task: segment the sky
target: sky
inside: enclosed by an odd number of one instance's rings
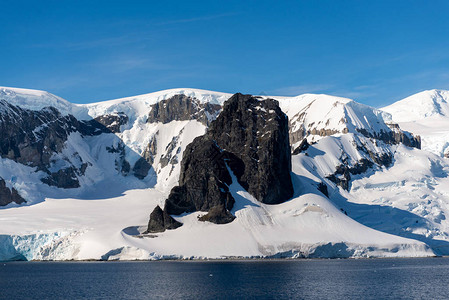
[[[39,1],[1,0],[0,48],[0,86],[27,88],[45,90],[76,103],[87,103],[148,93],[169,88],[197,88],[224,92],[291,96],[306,93],[323,93],[351,98],[374,107],[381,107],[426,89],[449,89],[449,1],[430,0],[420,1],[361,1],[308,0],[300,1],[159,1]]]

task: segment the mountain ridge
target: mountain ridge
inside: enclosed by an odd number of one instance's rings
[[[273,97],[289,119],[289,135],[292,154],[292,171],[293,197],[284,203],[272,205],[259,202],[242,186],[234,173],[227,186],[236,203],[230,212],[235,219],[232,223],[218,225],[197,220],[207,212],[198,211],[170,217],[184,226],[162,233],[144,234],[149,214],[158,206],[162,207],[172,187],[177,184],[184,152],[192,141],[209,130],[209,124],[222,112],[220,106],[231,95],[202,90],[175,89],[74,107],[61,105],[72,118],[100,123],[107,131],[90,136],[76,130],[63,139],[63,147],[52,154],[51,173],[63,170],[69,162],[77,168],[86,162],[85,175],[76,174],[80,187],[65,189],[42,185],[40,179],[46,174],[4,157],[0,159],[0,177],[4,179],[6,188],[13,188],[27,200],[26,205],[10,204],[0,209],[1,224],[8,250],[0,251],[0,260],[10,257],[24,257],[28,259],[156,259],[172,257],[180,258],[256,257],[312,257],[425,256],[446,253],[445,241],[449,239],[445,216],[448,211],[445,202],[439,202],[437,193],[432,193],[432,188],[444,193],[449,168],[443,160],[419,149],[414,136],[392,123],[387,124],[381,111],[346,98],[309,94],[292,97]],[[403,183],[393,181],[380,185],[382,178],[406,176],[403,184],[416,198],[405,200],[402,191],[393,189]],[[370,209],[377,209],[377,203],[388,206],[400,219],[386,213],[375,217]],[[49,218],[48,212],[56,212],[61,218],[45,224],[40,220]],[[406,157],[420,157],[420,164],[410,173],[412,166]],[[47,233],[38,235],[22,218],[26,215],[29,224]],[[29,106],[40,107],[33,103],[40,99],[40,93],[31,96]],[[428,182],[421,190],[429,191],[425,195],[411,187]],[[397,198],[383,195],[381,191],[393,191]],[[13,98],[27,104],[16,90]],[[159,211],[158,219],[170,219]],[[389,221],[384,224],[377,224],[379,219]],[[369,197],[359,194],[370,190]],[[255,96],[262,100],[272,97]],[[202,247],[207,242],[211,247]]]

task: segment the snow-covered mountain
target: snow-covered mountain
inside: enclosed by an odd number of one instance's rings
[[[449,229],[445,216],[449,208],[448,166],[443,158],[420,149],[419,137],[404,131],[383,112],[345,98],[309,94],[296,97],[260,97],[277,99],[282,110],[289,118],[289,133],[292,150],[292,181],[294,188],[293,198],[281,204],[272,205],[260,203],[234,179],[228,188],[236,202],[231,212],[236,219],[230,223],[218,225],[197,220],[205,213],[195,212],[173,217],[185,225],[177,229],[155,234],[140,234],[145,230],[150,212],[158,205],[162,206],[171,188],[178,183],[184,150],[197,137],[205,133],[210,123],[217,117],[230,94],[190,89],[174,89],[138,96],[84,105],[76,105],[45,92],[2,87],[0,97],[6,108],[0,111],[3,121],[0,126],[12,126],[14,118],[4,119],[14,113],[28,120],[37,120],[24,131],[14,153],[12,146],[2,152],[0,175],[4,182],[0,190],[10,195],[15,193],[28,202],[20,204],[11,203],[0,209],[0,259],[126,259],[256,257],[316,257],[423,256],[449,253],[447,246]],[[47,150],[46,159],[34,163],[23,161],[25,156],[38,150]],[[44,179],[49,177],[57,180],[62,174],[68,179],[58,185]],[[11,130],[3,139],[8,140],[15,136]],[[45,134],[39,135],[41,128],[45,128]],[[68,181],[78,184],[64,186]]]
[[[427,90],[408,97],[383,108],[381,109],[391,114],[396,122],[410,122],[419,121],[436,116],[445,117],[449,117],[449,106],[448,102],[449,98],[449,91],[433,89],[435,90]]]
[[[421,136],[422,140],[422,148],[441,156],[445,156],[449,157],[449,91],[441,90],[428,90],[416,94],[394,103],[381,109],[390,114],[392,120],[398,123],[404,129],[415,133]]]

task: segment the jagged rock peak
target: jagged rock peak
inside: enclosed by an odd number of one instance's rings
[[[288,118],[280,109],[278,101],[271,99],[262,100],[259,98],[238,93],[225,102],[223,110],[217,119],[210,126],[207,135],[216,142],[219,147],[225,151],[232,153],[237,158],[230,162],[230,166],[237,177],[240,184],[257,199],[263,203],[272,204],[280,203],[290,198],[294,194],[290,176],[291,168],[291,156],[288,131]]]
[[[269,204],[281,203],[293,196],[293,188],[290,175],[291,169],[291,158],[288,131],[288,118],[280,109],[277,101],[272,99],[263,100],[249,95],[235,94],[225,102],[222,113],[212,122],[207,133],[197,138],[187,146],[182,159],[179,186],[174,187],[166,201],[164,211],[168,214],[176,215],[186,212],[203,211],[208,213],[199,220],[221,224],[230,222],[235,218],[230,212],[235,202],[229,190],[233,180],[229,170],[234,174],[240,185],[261,202]]]

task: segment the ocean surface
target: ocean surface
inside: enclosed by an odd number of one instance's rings
[[[145,262],[9,262],[0,264],[0,299],[7,299],[183,299],[233,299],[237,298],[278,299],[449,299],[449,258],[418,258],[416,259],[353,259],[331,260],[265,260],[243,261],[167,261]]]

